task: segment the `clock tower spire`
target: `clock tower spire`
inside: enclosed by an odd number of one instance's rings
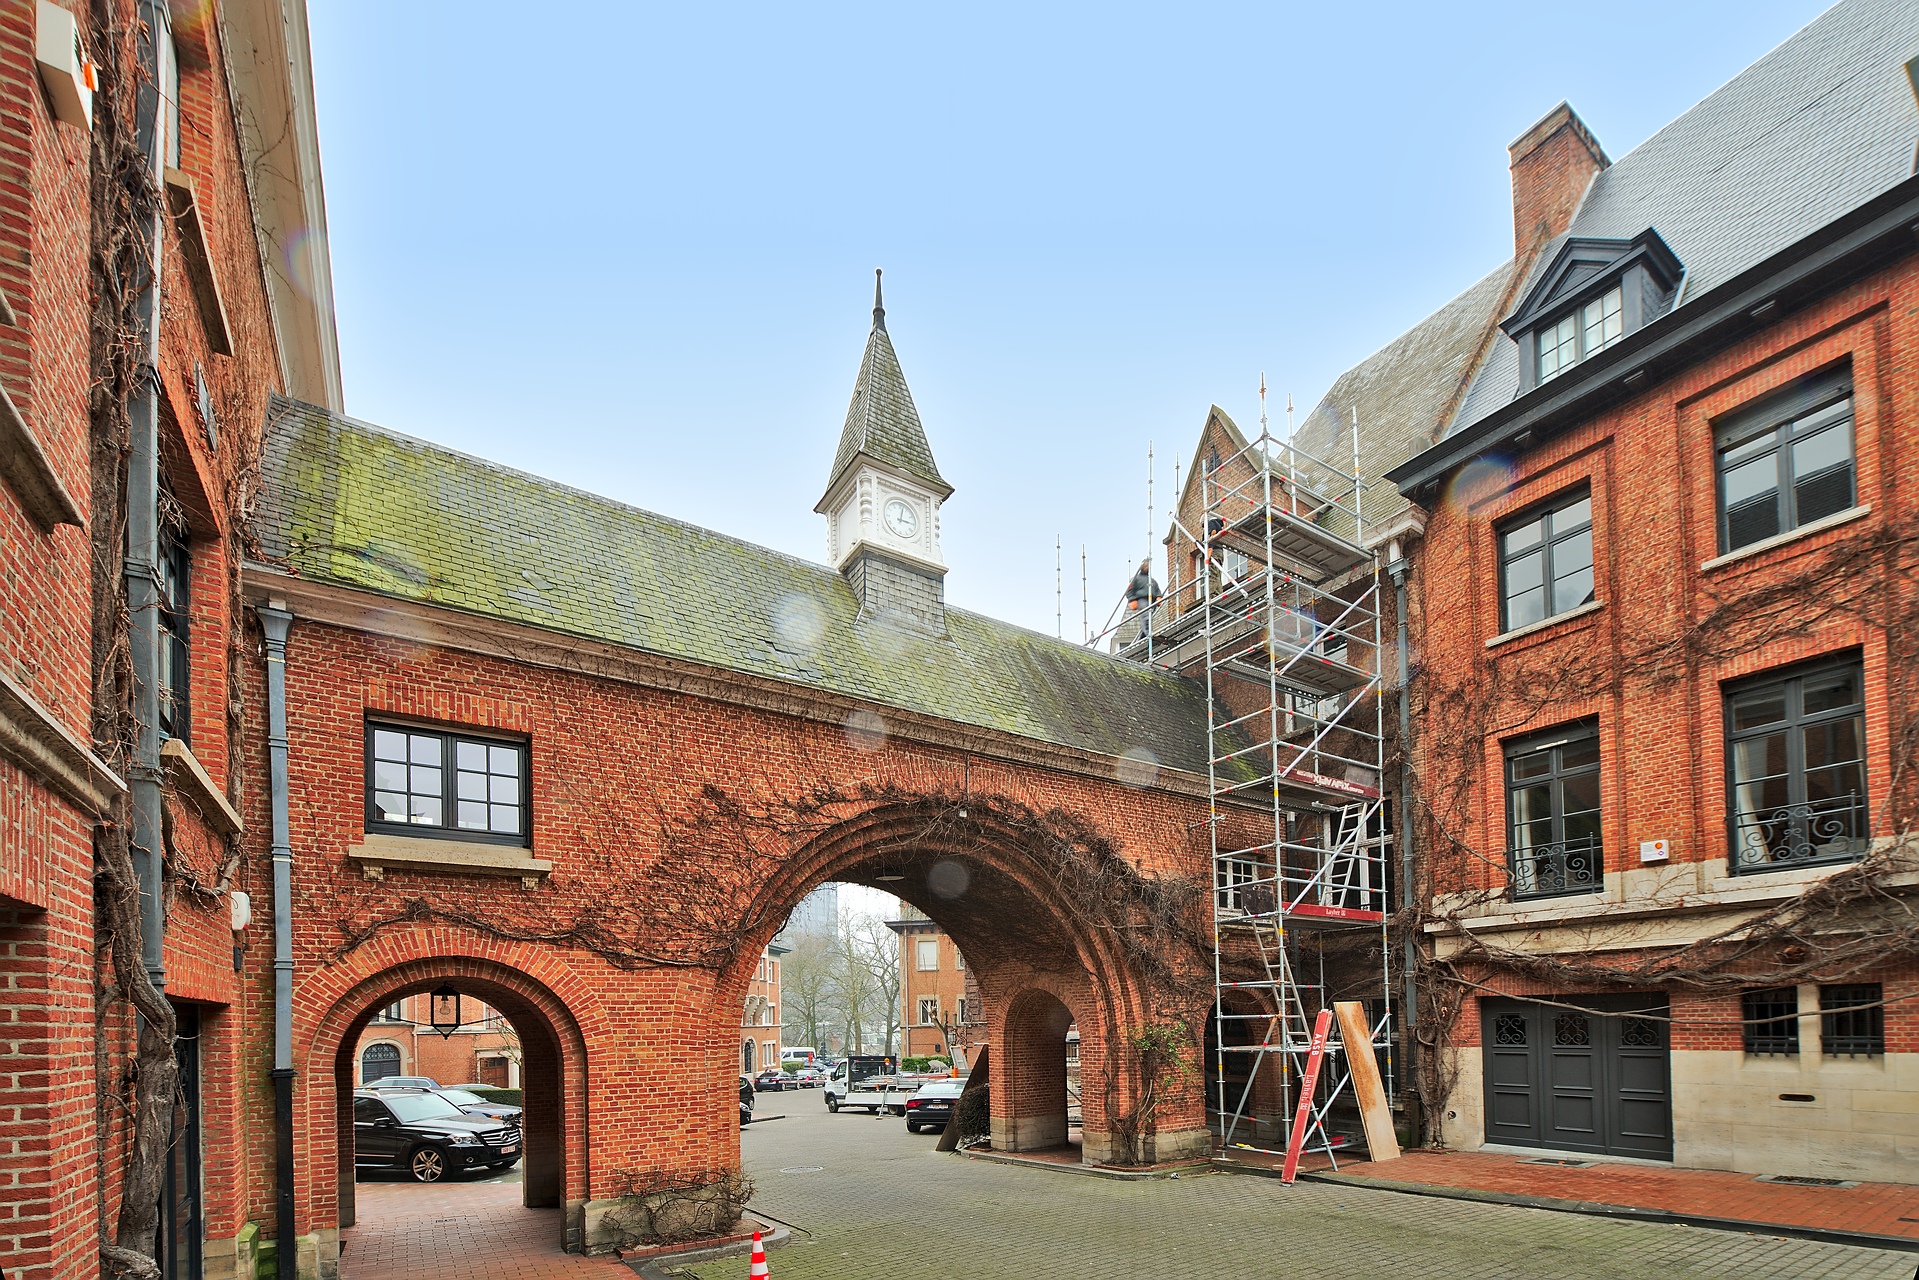
[[[940,475],[886,327],[880,273],[876,271],[873,322],[825,493],[814,509],[828,520],[829,561],[846,576],[860,599],[860,619],[935,635],[944,634],[943,579],[946,571],[939,544],[939,510],[954,489]]]

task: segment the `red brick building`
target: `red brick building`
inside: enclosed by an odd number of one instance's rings
[[[445,1086],[481,1084],[502,1088],[520,1088],[521,1049],[515,1032],[503,1014],[482,1002],[462,1000],[460,1026],[444,1033],[431,1025],[430,999],[421,995],[393,1002],[368,1023],[356,1050],[357,1084],[367,1084],[389,1076],[412,1075],[428,1077]]]
[[[748,1074],[781,1064],[783,1044],[782,1027],[781,971],[782,959],[792,948],[777,938],[767,944],[745,994],[740,1025],[740,1070]]]
[[[1919,941],[1902,919],[1919,876],[1912,838],[1919,562],[1913,551],[1919,295],[1919,180],[1912,177],[1919,113],[1907,63],[1919,49],[1919,11],[1883,0],[1852,0],[1833,9],[1616,163],[1564,106],[1514,145],[1515,260],[1409,337],[1449,353],[1419,394],[1439,406],[1430,435],[1402,433],[1388,478],[1426,514],[1413,585],[1414,646],[1420,660],[1413,749],[1432,961],[1422,1014],[1441,1047],[1443,1138],[1767,1173],[1911,1181],[1919,1135],[1909,1104],[1919,1080]]]
[[[353,1209],[351,1094],[363,1032],[389,1004],[450,982],[515,1025],[523,1050],[526,1203],[564,1209],[558,1246],[594,1250],[647,1234],[650,1178],[721,1178],[739,1160],[732,1084],[743,1059],[740,1015],[776,931],[808,891],[829,880],[881,886],[924,909],[962,947],[986,1001],[1016,1012],[990,1034],[996,1063],[1042,1063],[993,1090],[994,1143],[1014,1150],[1064,1139],[1066,1025],[1078,1023],[1083,1061],[1112,1085],[1085,1105],[1085,1159],[1163,1156],[1207,1149],[1197,1077],[1172,1080],[1138,1151],[1118,1150],[1107,1113],[1136,1089],[1130,1029],[1153,1022],[1203,1023],[1203,1001],[1147,977],[1154,876],[1203,884],[1204,698],[1190,683],[945,606],[938,520],[946,496],[878,307],[822,508],[835,565],[816,566],[292,401],[275,401],[265,451],[260,553],[244,575],[266,629],[268,663],[251,690],[287,741],[285,779],[268,779],[270,818],[249,830],[284,830],[292,857],[297,1231],[326,1274]],[[1147,749],[1162,763],[1153,778],[1135,776],[1126,753]],[[1199,973],[1205,958],[1180,952],[1169,971]]]
[[[101,1271],[103,1238],[158,1260],[166,1277],[252,1274],[257,1223],[270,1219],[272,1128],[266,1053],[271,1007],[248,1003],[273,958],[263,919],[271,895],[239,854],[250,813],[242,757],[261,748],[234,679],[250,643],[236,588],[267,397],[275,389],[338,405],[322,205],[300,6],[31,3],[0,14],[0,112],[7,140],[0,200],[0,519],[7,563],[0,591],[0,808],[0,1057],[32,1064],[0,1078],[0,1270],[27,1280],[64,1280]],[[156,1181],[128,1202],[125,1188],[142,1175],[157,1179],[158,1239],[141,1223]],[[143,1004],[148,1043],[139,1046],[130,998]],[[106,1029],[105,1075],[96,1074],[96,1023]]]
[[[901,1057],[948,1057],[958,1051],[958,1065],[967,1065],[971,1048],[986,1041],[987,1017],[977,985],[971,979],[965,957],[954,940],[923,912],[909,905],[903,907],[900,918],[886,922],[900,940]]]

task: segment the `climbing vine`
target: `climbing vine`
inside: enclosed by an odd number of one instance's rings
[[[1454,1027],[1465,1001],[1498,975],[1550,990],[1635,989],[1727,994],[1751,988],[1840,981],[1919,955],[1919,915],[1899,881],[1919,868],[1919,840],[1914,834],[1919,707],[1914,688],[1919,672],[1919,519],[1880,525],[1800,556],[1794,568],[1748,588],[1705,582],[1702,608],[1658,635],[1625,637],[1618,653],[1599,645],[1493,662],[1482,656],[1458,676],[1421,671],[1415,683],[1415,716],[1421,739],[1410,809],[1419,834],[1424,891],[1390,922],[1395,944],[1411,938],[1419,948],[1419,1093],[1428,1116],[1455,1085]],[[1808,884],[1794,896],[1690,942],[1672,943],[1658,921],[1598,920],[1586,926],[1588,946],[1572,940],[1545,953],[1510,946],[1475,931],[1474,921],[1506,896],[1504,850],[1483,848],[1471,838],[1475,798],[1498,780],[1486,776],[1485,743],[1553,723],[1569,705],[1697,691],[1712,673],[1795,642],[1845,632],[1884,646],[1885,693],[1892,712],[1882,801],[1872,816],[1873,846],[1860,860]],[[1738,1019],[1670,1018],[1670,1022],[1737,1025]],[[1435,935],[1446,942],[1443,957],[1430,944]]]

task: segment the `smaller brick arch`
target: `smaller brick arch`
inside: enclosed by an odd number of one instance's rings
[[[1068,1143],[1067,1033],[1079,1019],[1056,990],[1031,985],[1004,1002],[1005,1013],[993,1036],[991,1104],[991,1141],[995,1151],[1032,1151],[1064,1146]],[[1081,1071],[1085,1073],[1086,1045],[1083,1038]],[[1089,1029],[1082,1023],[1082,1037]]]
[[[308,1062],[331,1062],[332,1071],[304,1074],[308,1134],[307,1229],[333,1215],[341,1228],[354,1224],[354,1142],[352,1108],[359,1038],[373,1016],[396,1001],[451,982],[462,994],[492,1006],[515,1028],[522,1046],[524,1127],[523,1196],[528,1207],[579,1205],[589,1198],[587,1037],[573,1004],[532,974],[497,957],[471,953],[423,932],[389,945],[427,953],[398,960],[384,947],[386,967],[376,967],[374,959],[341,965],[327,976],[339,991],[310,1028]],[[579,1250],[581,1223],[569,1212],[558,1247]],[[551,957],[532,953],[524,957],[530,968],[552,968]],[[583,992],[575,994],[593,1022],[598,1008]],[[337,1213],[329,1216],[322,1188],[335,1190]],[[472,952],[501,950],[497,941],[484,939]]]

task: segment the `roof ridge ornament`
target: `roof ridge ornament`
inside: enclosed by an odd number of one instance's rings
[[[881,331],[886,330],[882,291],[882,269],[875,268],[875,300],[873,310],[873,329]]]

